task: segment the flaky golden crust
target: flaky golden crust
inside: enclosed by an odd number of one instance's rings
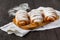
[[[14,24],[23,29],[30,30],[38,27],[40,23],[30,23],[29,25],[29,22],[24,23],[26,22],[24,22],[22,25],[19,20],[18,23],[14,17],[13,22]],[[16,24],[16,22],[17,22],[17,23]]]
[[[13,19],[13,23],[19,27],[26,30],[30,30],[43,26],[47,24],[48,23],[42,23],[44,22],[40,23],[36,23],[38,22],[34,23],[31,23],[27,25],[26,24],[20,25],[18,21],[18,23],[16,23],[16,19]]]
[[[47,24],[48,23],[31,23],[31,24],[23,26],[21,26],[22,29],[29,30],[33,30],[33,29],[41,27]]]
[[[41,27],[51,22],[47,21],[49,22],[45,21],[40,23],[41,22],[37,23],[38,22],[34,23],[33,21],[33,23],[20,25],[18,22],[16,25],[16,21],[17,20],[13,19],[14,24],[21,28],[25,30],[33,30],[33,29]],[[59,18],[58,16],[56,20]]]
[[[44,17],[44,21],[47,22],[52,22],[58,19],[60,17],[57,15],[55,16],[52,17],[54,18],[48,17],[50,16]]]
[[[20,25],[18,26],[23,26],[29,24],[29,21],[16,21],[15,17],[13,20],[13,23],[17,25],[17,26]]]
[[[31,23],[27,25],[23,26],[20,27],[23,29],[28,30],[32,30],[36,28],[43,27],[43,26],[48,24],[52,22],[53,21],[49,22],[51,21],[43,21],[45,22],[37,23]],[[56,19],[57,20],[59,17]],[[55,20],[54,19],[54,21],[55,21]]]

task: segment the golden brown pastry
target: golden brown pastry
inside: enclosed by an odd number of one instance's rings
[[[59,16],[58,16],[53,8],[47,7],[39,7],[41,8],[31,10],[31,11],[27,13],[27,12],[23,10],[19,10],[16,14],[15,18],[13,20],[14,24],[15,24],[19,27],[26,30],[30,30],[41,27],[47,24],[56,20],[56,18],[57,20]]]
[[[43,20],[42,14],[41,14],[39,10],[34,9],[32,10],[31,10],[28,14],[30,18],[30,24],[29,25],[21,26],[21,28],[25,29],[29,29],[30,30],[36,28],[40,27],[38,26],[43,26],[45,24],[42,24]]]
[[[27,30],[32,30],[37,28],[42,27],[47,24],[49,23],[47,22],[41,22],[43,23],[38,24],[40,23],[33,23],[23,26],[21,26],[22,29]]]
[[[23,10],[18,10],[20,11],[16,12],[16,15],[14,19],[13,20],[14,23],[20,27],[21,26],[23,26],[29,24],[29,21],[27,12]]]
[[[49,7],[45,8],[43,15],[44,13],[44,21],[48,22],[46,21],[51,22],[52,22],[56,20],[57,18],[58,20],[58,15],[57,15],[55,10],[52,8]]]
[[[53,8],[49,7],[39,7],[38,10],[40,10],[44,18],[44,21],[47,22],[52,22],[56,20],[57,18],[58,20],[58,15],[57,15],[55,10]]]

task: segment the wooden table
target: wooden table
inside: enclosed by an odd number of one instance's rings
[[[0,0],[0,26],[2,26],[12,21],[12,17],[9,17],[8,12],[9,9],[14,7],[15,6],[19,5],[19,4],[27,2],[31,8],[31,9],[36,8],[40,6],[49,6],[54,8],[58,10],[60,10],[60,0]],[[23,37],[22,38],[17,36],[13,34],[9,35],[5,32],[1,30],[0,31],[0,40],[60,40],[60,28],[56,28],[56,29],[47,30],[43,31],[37,31],[39,32],[34,31],[36,32],[31,32],[25,36]]]

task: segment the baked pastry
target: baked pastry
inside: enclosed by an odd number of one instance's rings
[[[44,21],[47,22],[52,22],[56,20],[57,18],[58,20],[58,15],[57,15],[55,10],[53,8],[49,7],[39,7],[38,10],[40,10],[44,18]]]
[[[29,29],[30,30],[36,28],[40,27],[38,26],[42,26],[45,25],[41,23],[43,23],[43,19],[42,15],[39,10],[34,9],[32,10],[28,13],[28,14],[30,18],[30,24],[29,25],[21,26],[21,28],[25,29]]]
[[[58,16],[56,12],[53,8],[48,7],[46,8],[45,8],[43,12],[45,13],[43,13],[44,17],[44,21],[48,22],[52,22],[56,20],[57,18],[58,20]]]
[[[29,24],[29,21],[27,11],[21,10],[20,10],[16,12],[16,15],[14,19],[13,20],[14,24],[15,24],[20,27],[21,26],[23,26]]]
[[[59,17],[54,9],[49,7],[39,7],[39,8],[31,10],[30,12],[27,12],[23,10],[19,10],[16,14],[15,18],[13,20],[14,24],[15,24],[19,27],[26,30],[30,30],[41,27],[45,25],[58,19]]]
[[[30,22],[32,23],[35,22],[39,22],[39,23],[43,21],[43,19],[42,15],[40,11],[36,9],[32,9],[34,10],[31,10],[28,14],[30,18]]]

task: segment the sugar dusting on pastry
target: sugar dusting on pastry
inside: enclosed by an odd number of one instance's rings
[[[15,18],[16,18],[17,25],[19,23],[19,25],[18,26],[24,29],[28,29],[29,30],[29,29],[33,29],[36,28],[40,26],[40,27],[43,26],[49,23],[55,21],[57,19],[57,14],[56,14],[56,11],[53,8],[50,8],[50,7],[40,7],[36,9],[33,9],[29,12],[23,10],[19,10],[18,12],[16,12],[16,15]],[[20,24],[22,24],[22,26],[19,26]],[[22,22],[20,22],[21,20],[23,20]],[[20,21],[17,21],[20,20]],[[20,22],[20,23],[19,22]],[[27,23],[27,24],[26,23]],[[24,25],[23,25],[24,24]],[[26,25],[25,25],[26,24]]]
[[[27,11],[22,10],[18,10],[20,11],[16,12],[16,19],[19,20],[28,20],[27,15]]]
[[[56,16],[54,14],[55,10],[52,8],[45,8],[44,10],[45,16]]]
[[[29,14],[32,21],[33,19],[34,21],[35,22],[39,22],[43,20],[43,18],[39,10],[34,9],[32,10],[31,10]]]

